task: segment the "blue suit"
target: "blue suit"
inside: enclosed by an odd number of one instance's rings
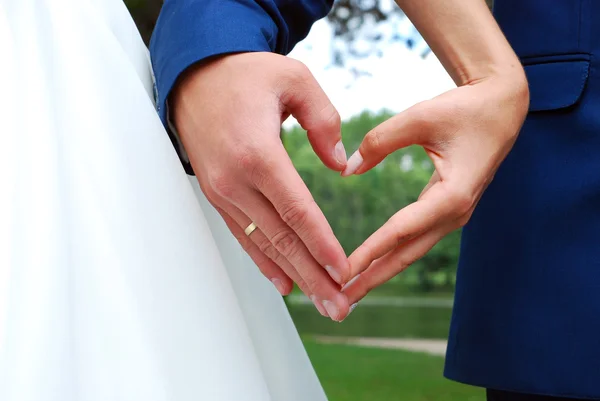
[[[513,391],[577,398],[600,398],[600,40],[600,0],[496,0],[494,13],[506,36],[524,64],[530,87],[530,112],[514,148],[502,165],[463,232],[455,301],[445,373],[448,378],[475,385]]]
[[[478,386],[519,392],[566,396],[577,398],[600,398],[600,57],[600,24],[592,24],[593,16],[600,17],[600,0],[496,0],[495,14],[507,37],[524,63],[531,90],[531,110],[518,141],[481,200],[471,220],[464,230],[445,374],[448,378]],[[306,35],[312,23],[326,14],[333,2],[325,0],[166,0],[151,45],[161,117],[165,120],[165,100],[178,76],[191,65],[216,55],[242,51],[270,51],[285,54]]]

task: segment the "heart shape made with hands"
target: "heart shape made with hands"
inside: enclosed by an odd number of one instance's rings
[[[394,215],[349,256],[350,270],[349,281],[342,289],[353,306],[372,289],[393,278],[423,256],[446,235],[467,223],[483,193],[492,180],[495,173],[515,142],[527,112],[527,95],[520,103],[515,101],[515,95],[502,89],[503,81],[490,79],[477,84],[459,87],[430,100],[418,104],[380,124],[366,135],[359,148],[349,159],[342,176],[365,173],[381,162],[386,156],[399,149],[414,145],[422,146],[433,163],[435,170],[430,180],[421,193],[417,201],[403,208]]]
[[[179,82],[170,98],[173,120],[204,194],[222,217],[231,231],[262,272],[284,296],[290,292],[295,281],[323,315],[339,321],[346,317],[352,304],[356,303],[373,288],[392,278],[426,253],[444,236],[467,222],[483,192],[513,145],[528,108],[528,85],[511,76],[494,76],[453,89],[435,98],[418,104],[382,123],[367,134],[356,153],[346,160],[341,139],[341,123],[337,112],[306,66],[289,58],[271,53],[243,53],[219,58],[191,68]],[[348,257],[289,157],[280,137],[282,120],[292,114],[304,129],[315,152],[327,167],[348,176],[368,171],[397,149],[413,145],[422,146],[434,164],[435,172],[417,201],[400,210]],[[257,228],[247,235],[244,231],[252,222]],[[230,113],[234,100],[236,113]]]

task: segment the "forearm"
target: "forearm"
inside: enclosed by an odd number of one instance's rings
[[[395,0],[417,28],[446,69],[456,84],[460,86],[476,82],[494,75],[524,76],[522,68],[519,61],[490,12],[485,0]]]

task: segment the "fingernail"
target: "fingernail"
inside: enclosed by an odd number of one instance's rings
[[[346,165],[347,161],[347,157],[345,148],[341,140],[335,145],[334,151],[334,155],[337,161],[342,165]]]
[[[320,302],[319,301],[315,295],[311,295],[313,296],[310,296],[311,301],[312,301],[319,312],[323,317],[329,317],[322,303]]]
[[[352,314],[352,312],[358,305],[358,303],[355,303],[351,305],[349,309],[348,315],[350,315],[351,312]]]
[[[360,276],[360,274],[357,274],[356,276],[349,281],[343,286],[341,290],[342,292],[349,288],[355,281],[357,281]]]
[[[328,273],[333,280],[337,283],[341,285],[343,281],[341,274],[337,271],[331,266],[325,266],[325,268]]]
[[[277,290],[282,296],[285,295],[285,289],[283,284],[281,280],[277,278],[273,278],[271,281],[276,288]]]
[[[342,173],[342,176],[348,176],[354,174],[359,168],[362,164],[363,162],[363,158],[359,151],[357,150],[350,158],[348,161],[346,168]]]
[[[324,302],[323,300],[323,305],[325,308],[330,318],[336,321],[338,320],[339,316],[339,310],[337,306],[333,302],[325,300]]]

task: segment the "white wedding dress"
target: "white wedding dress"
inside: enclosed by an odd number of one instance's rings
[[[245,254],[198,190],[197,184],[185,174],[155,111],[152,76],[148,53],[123,3],[119,0],[0,0],[0,401],[320,401],[326,399],[281,297]]]

